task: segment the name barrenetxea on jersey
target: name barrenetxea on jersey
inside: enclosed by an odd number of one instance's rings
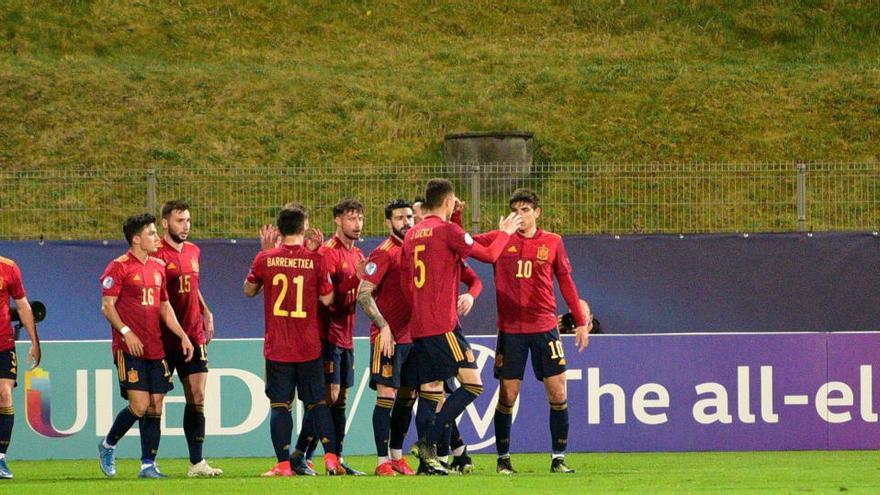
[[[302,258],[272,257],[266,259],[267,267],[282,267],[291,268],[314,269],[314,262],[312,259]]]

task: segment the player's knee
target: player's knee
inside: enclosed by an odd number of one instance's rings
[[[142,417],[146,415],[148,411],[149,407],[149,401],[131,401],[129,405],[129,409],[135,416]]]
[[[2,384],[0,387],[0,406],[5,407],[11,406],[13,401],[12,387],[6,384]]]
[[[515,403],[517,399],[519,394],[519,390],[515,388],[509,388],[501,387],[499,394],[499,401],[511,406]]]
[[[547,398],[550,403],[563,403],[567,401],[566,392],[564,388],[560,390],[552,390],[548,391]]]
[[[191,398],[189,403],[199,405],[203,405],[205,400],[205,396],[204,392],[200,391],[193,390],[191,394]]]

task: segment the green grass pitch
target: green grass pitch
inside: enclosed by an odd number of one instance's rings
[[[880,493],[880,453],[871,451],[809,452],[792,452],[569,454],[566,462],[578,472],[572,475],[549,474],[549,456],[545,454],[522,454],[513,456],[513,464],[521,473],[509,477],[495,474],[492,455],[474,455],[476,471],[470,475],[452,477],[335,477],[263,479],[258,474],[271,467],[272,459],[240,458],[211,459],[211,463],[225,470],[223,477],[215,479],[186,479],[187,460],[181,459],[159,459],[160,468],[173,478],[162,480],[137,480],[138,462],[133,460],[119,460],[116,479],[103,478],[95,459],[76,461],[9,461],[16,479],[0,481],[0,493],[113,493],[117,494],[142,493],[279,493],[354,494],[361,493],[426,495],[430,494],[513,493],[541,494],[562,493],[697,493],[740,492]],[[372,471],[376,458],[360,456],[347,459],[357,468]]]

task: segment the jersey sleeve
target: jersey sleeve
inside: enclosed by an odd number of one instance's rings
[[[247,282],[252,284],[261,285],[262,283],[265,267],[265,263],[263,262],[264,256],[262,251],[256,255],[249,272],[246,278]]]
[[[102,288],[102,296],[118,296],[121,292],[122,283],[124,275],[124,267],[122,263],[113,260],[106,268],[99,280]]]
[[[462,262],[461,282],[465,284],[468,288],[468,292],[475,300],[480,294],[483,287],[481,279],[476,273],[466,262]]]
[[[469,256],[473,248],[474,242],[473,238],[458,225],[453,223],[447,223],[445,228],[447,244],[451,250],[457,254],[462,258],[465,258]]]
[[[556,255],[553,262],[553,267],[555,275],[559,277],[570,274],[572,270],[570,261],[562,239],[560,237],[558,244]]]
[[[324,296],[333,292],[334,289],[330,272],[330,268],[326,256],[321,256],[318,261],[317,265],[318,269],[318,292],[320,296]]]
[[[484,233],[475,235],[473,238],[476,243],[485,246],[489,246],[495,239],[498,235],[499,231],[491,231]]]
[[[371,283],[377,286],[381,283],[389,269],[391,264],[391,258],[386,250],[376,249],[371,253],[364,270],[363,280]]]
[[[7,284],[7,289],[9,296],[16,300],[24,298],[27,295],[23,286],[22,276],[18,265],[13,263],[11,266],[10,275],[10,279]]]

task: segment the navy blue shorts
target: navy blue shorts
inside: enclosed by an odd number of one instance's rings
[[[17,357],[15,348],[12,348],[5,351],[0,352],[0,379],[10,379],[15,381],[14,386],[17,386]]]
[[[566,372],[566,363],[562,343],[559,337],[558,330],[554,328],[546,332],[527,334],[498,333],[495,356],[494,374],[496,378],[523,380],[527,360],[530,352],[532,367],[536,378],[541,382],[546,377],[550,377]]]
[[[460,368],[478,369],[472,350],[464,337],[458,330],[438,335],[415,339],[413,352],[417,370],[418,383],[422,384],[439,381],[444,381],[450,378],[457,376]]]
[[[349,388],[353,386],[354,382],[354,363],[353,350],[340,347],[326,341],[322,341],[322,350],[324,363],[325,383],[330,384],[337,384],[344,388]]]
[[[208,359],[206,345],[194,345],[194,351],[192,359],[188,362],[185,359],[182,351],[179,347],[170,350],[166,348],[166,360],[172,373],[176,370],[178,375],[181,379],[191,374],[208,372]]]
[[[128,390],[144,391],[153,394],[164,394],[173,389],[172,378],[172,372],[164,359],[144,359],[136,357],[118,350],[114,361],[117,368],[121,396],[128,401]]]
[[[391,358],[384,356],[379,348],[377,339],[371,347],[370,361],[371,365],[371,372],[370,387],[375,390],[377,384],[379,384],[396,389],[403,387],[414,388],[418,386],[417,371],[412,352],[413,344],[395,344],[394,353]]]
[[[324,400],[326,394],[323,370],[321,357],[311,361],[296,363],[289,363],[267,360],[265,362],[265,377],[266,381],[265,392],[273,406],[277,404],[289,404],[293,402],[295,392],[300,401],[307,405],[314,404]]]

